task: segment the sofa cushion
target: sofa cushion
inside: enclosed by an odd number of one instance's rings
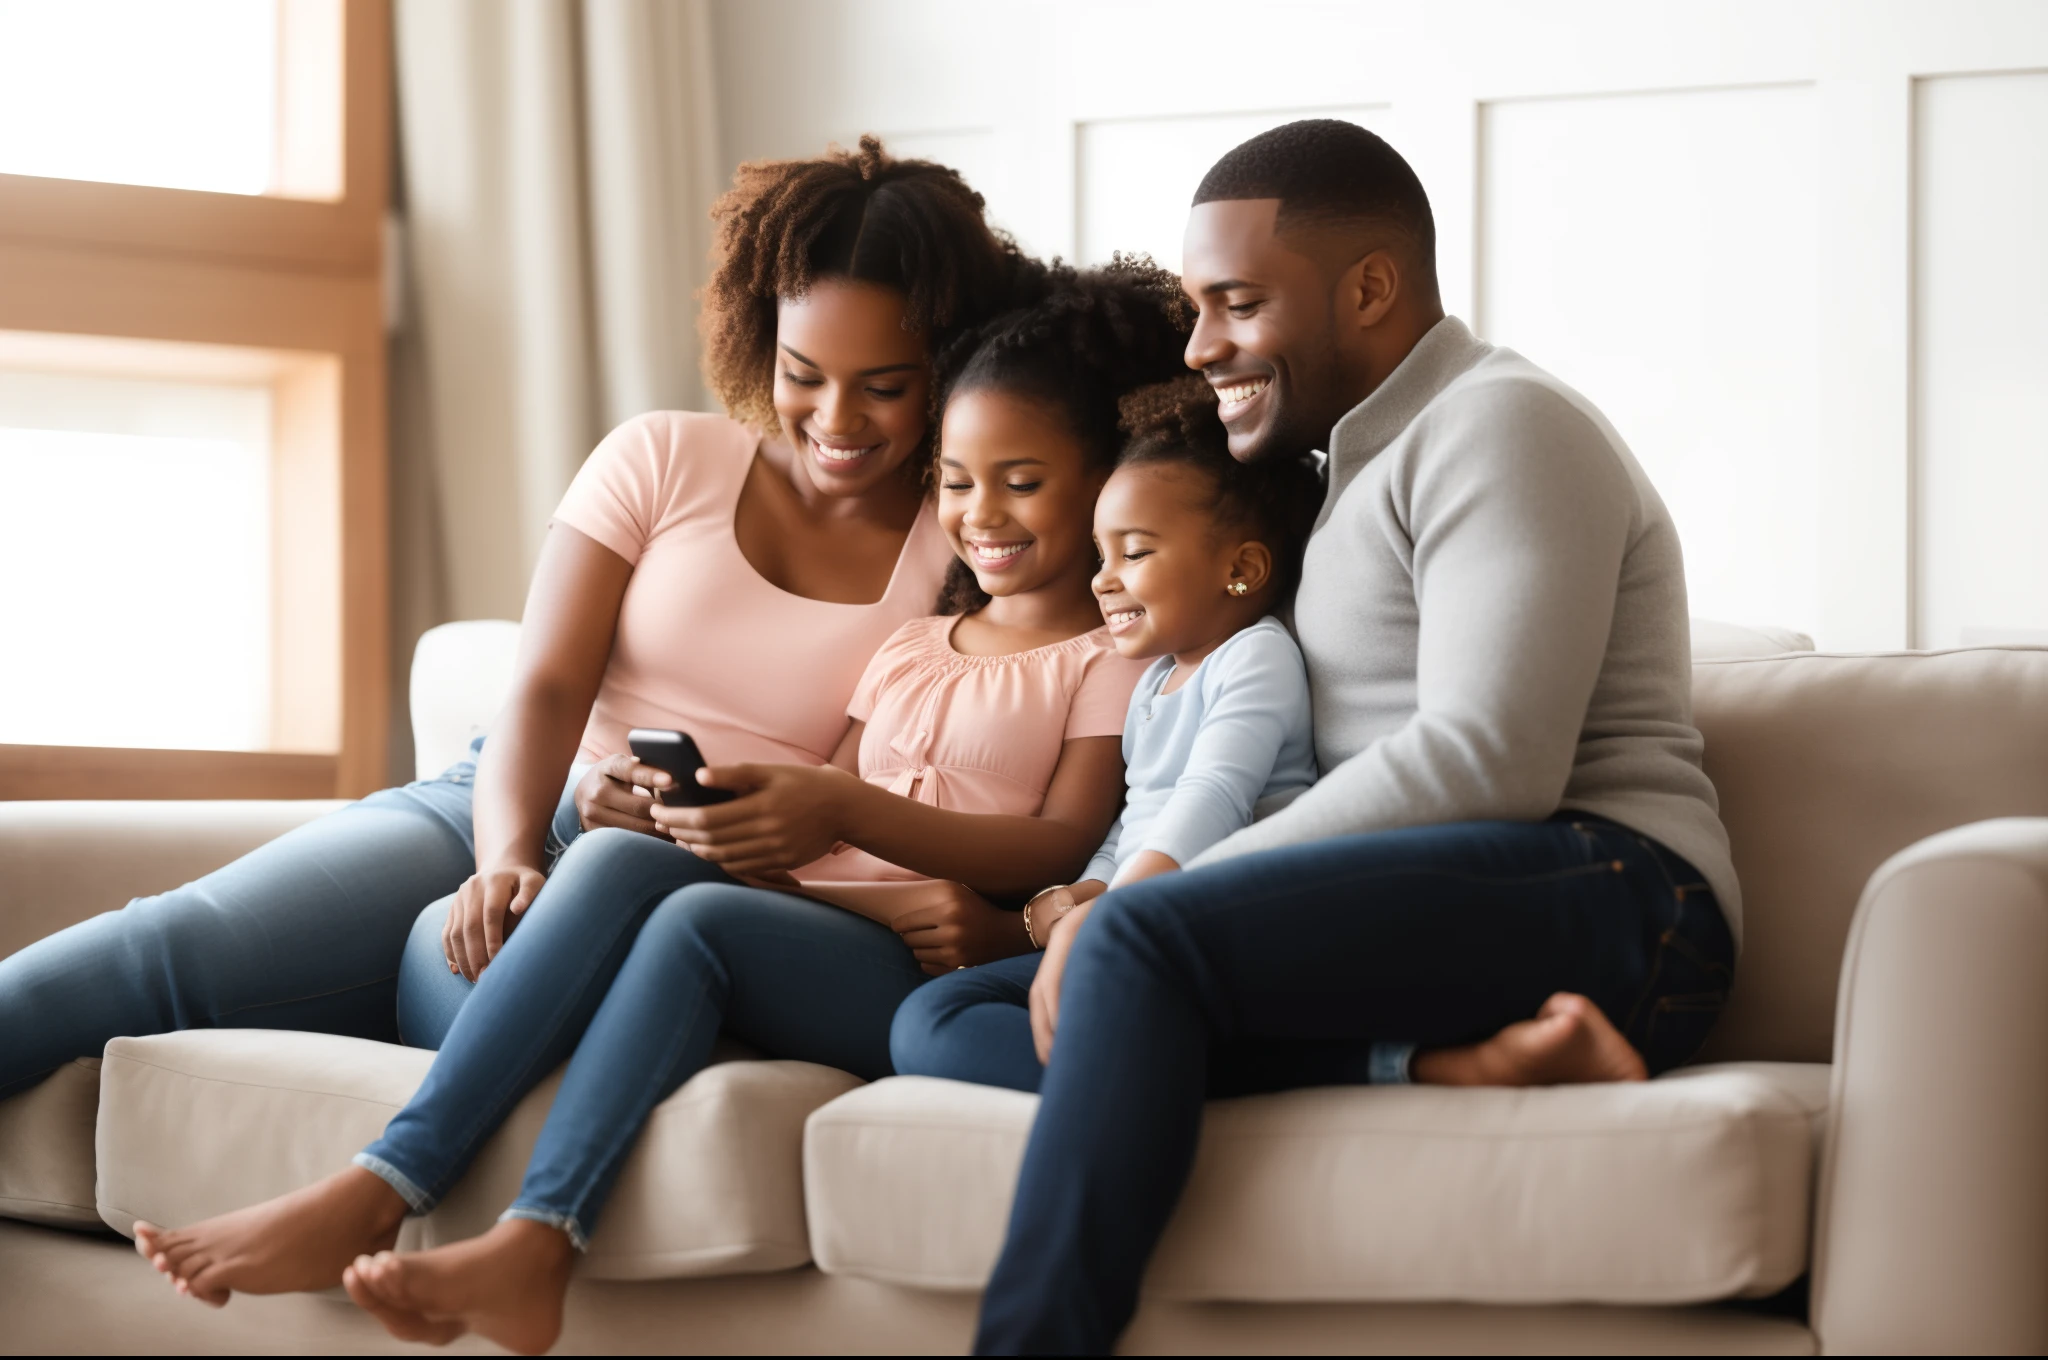
[[[94,1134],[101,1062],[97,1059],[82,1059],[69,1063],[29,1090],[0,1103],[0,1215],[55,1226],[101,1228],[95,1205]]]
[[[1942,652],[1862,655],[1794,654],[1759,660],[1707,662],[1694,667],[1694,707],[1743,894],[1744,941],[1730,1003],[1714,1030],[1704,1058],[1819,1062],[1831,1058],[1839,973],[1851,920],[1870,875],[1888,858],[1930,835],[1969,823],[2006,816],[2048,816],[2048,648],[2003,647]]]
[[[111,1041],[106,1050],[97,1130],[99,1215],[130,1236],[136,1219],[176,1226],[284,1193],[334,1171],[374,1138],[419,1085],[435,1056],[430,1052],[335,1036],[260,1030],[208,1030]],[[800,1169],[802,1128],[806,1115],[859,1082],[848,1074],[804,1062],[716,1062],[657,1106],[618,1183],[580,1269],[596,1279],[648,1279],[785,1269],[808,1261]],[[558,1074],[527,1096],[459,1185],[431,1215],[408,1222],[400,1247],[426,1246],[481,1233],[514,1198],[530,1151],[558,1086]]]
[[[1147,1294],[1183,1300],[1293,1302],[1401,1301],[1679,1303],[1777,1292],[1805,1270],[1817,1121],[1826,1104],[1826,1066],[1747,1064],[1691,1069],[1648,1083],[1532,1089],[1322,1088],[1211,1103],[1190,1185],[1147,1276]],[[850,1092],[811,1115],[803,1148],[812,1252],[822,1270],[903,1285],[962,1291],[981,1289],[999,1250],[1036,1096],[928,1078],[893,1078]]]

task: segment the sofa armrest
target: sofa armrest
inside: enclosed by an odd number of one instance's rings
[[[2048,1346],[2048,1089],[2048,820],[2014,818],[1973,824],[1923,840],[1883,864],[1867,885],[1847,945],[1838,1005],[1832,1088],[1817,1209],[1812,1318],[1825,1352],[2041,1352]]]
[[[130,898],[166,891],[211,871],[285,832],[345,804],[331,800],[275,801],[92,801],[0,802],[0,957],[99,912],[122,907]]]

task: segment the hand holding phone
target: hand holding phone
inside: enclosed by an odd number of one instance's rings
[[[707,806],[730,801],[737,796],[733,791],[704,787],[696,782],[696,772],[706,764],[699,749],[690,735],[675,730],[635,728],[628,733],[629,748],[641,763],[668,773],[674,782],[670,788],[656,791],[657,799],[665,806]]]

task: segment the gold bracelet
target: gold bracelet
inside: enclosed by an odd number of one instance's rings
[[[1022,910],[1023,924],[1029,941],[1035,949],[1042,951],[1046,946],[1039,942],[1033,929],[1031,918],[1031,908],[1039,899],[1050,892],[1065,888],[1070,888],[1072,884],[1057,884],[1041,890],[1028,899]]]

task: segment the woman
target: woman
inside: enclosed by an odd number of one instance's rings
[[[655,832],[641,788],[665,778],[619,754],[630,724],[690,729],[712,760],[826,761],[844,727],[845,704],[870,655],[903,621],[928,613],[950,557],[921,485],[933,348],[1036,288],[1037,271],[984,221],[981,201],[953,171],[925,162],[893,162],[865,137],[857,153],[746,166],[717,207],[718,251],[702,314],[708,378],[735,418],[665,413],[628,423],[592,459],[547,537],[530,591],[512,696],[477,758],[433,780],[381,792],[286,835],[199,881],[76,925],[0,962],[0,1096],[23,1090],[74,1057],[99,1055],[108,1038],[206,1026],[297,1028],[393,1041],[400,956],[421,908],[454,892],[446,917],[446,966],[473,980],[544,879],[552,827],[619,826]],[[426,1006],[408,1039],[433,1044],[445,1028],[448,1007]],[[577,784],[572,812],[563,783],[577,754],[597,765]]]

